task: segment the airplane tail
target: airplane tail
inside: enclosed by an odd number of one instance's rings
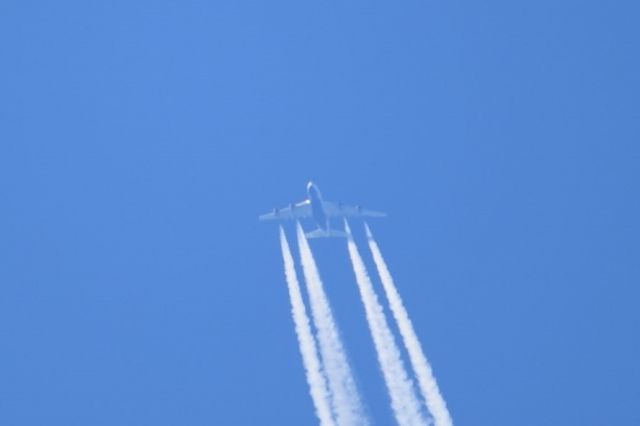
[[[308,239],[336,237],[341,238],[347,238],[347,234],[345,232],[336,230],[328,230],[319,229],[306,233],[305,235]]]

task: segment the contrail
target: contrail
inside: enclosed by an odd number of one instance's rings
[[[413,388],[413,382],[409,377],[403,365],[400,353],[388,324],[382,307],[379,302],[363,261],[359,253],[346,220],[345,221],[345,230],[348,235],[348,248],[360,294],[365,310],[367,319],[376,350],[379,362],[391,400],[392,408],[397,422],[401,425],[427,425],[426,420],[421,409],[421,405]]]
[[[416,374],[421,392],[426,402],[428,409],[434,418],[435,426],[452,426],[452,420],[443,397],[440,392],[435,378],[421,346],[410,319],[377,244],[366,222],[365,228],[370,248],[393,315],[397,323],[413,368]]]
[[[312,315],[316,327],[320,352],[327,377],[332,399],[332,404],[338,424],[347,426],[368,424],[361,405],[360,399],[339,333],[311,251],[304,233],[299,223],[296,223],[297,229],[298,242],[303,269],[308,291]]]
[[[295,328],[311,397],[321,426],[331,426],[335,425],[330,405],[327,385],[319,358],[315,341],[306,311],[295,270],[293,258],[283,228],[280,226],[280,240],[284,264],[285,274],[288,287],[291,305],[292,316],[295,324]]]

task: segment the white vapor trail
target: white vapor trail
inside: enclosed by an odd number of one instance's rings
[[[360,399],[340,336],[326,295],[311,251],[304,233],[299,223],[296,223],[297,233],[301,260],[308,291],[312,315],[316,327],[320,352],[327,377],[332,399],[332,406],[336,417],[336,421],[340,426],[364,425],[368,424],[361,405]]]
[[[280,227],[280,240],[284,264],[285,274],[289,292],[292,314],[301,354],[311,397],[321,426],[335,426],[331,410],[326,380],[324,376],[315,341],[309,321],[297,278],[291,251],[282,227]]]
[[[414,371],[417,377],[420,389],[428,408],[434,419],[435,426],[452,426],[452,420],[443,397],[439,390],[435,377],[423,351],[410,319],[377,244],[367,224],[365,225],[369,246],[394,317],[397,323],[411,362]]]
[[[423,414],[419,400],[413,389],[413,383],[404,367],[400,353],[388,324],[382,307],[379,302],[363,261],[359,253],[346,220],[345,221],[345,230],[348,235],[348,248],[359,290],[366,314],[367,319],[376,350],[378,359],[389,394],[394,415],[399,425],[426,425],[427,422]]]

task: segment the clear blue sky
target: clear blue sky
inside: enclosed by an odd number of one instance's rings
[[[7,0],[0,4],[0,424],[9,426],[64,425],[307,425],[315,422],[293,329],[275,226],[257,222],[257,214],[302,198],[306,181],[314,178],[326,197],[389,211],[390,218],[372,224],[457,425],[639,425],[640,229],[639,7],[636,2],[552,1],[281,2],[195,1],[32,2]],[[313,247],[371,417],[378,426],[393,422],[343,241],[313,241]],[[364,243],[361,223],[352,224],[359,243]]]

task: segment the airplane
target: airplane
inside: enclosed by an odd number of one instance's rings
[[[282,209],[274,208],[272,212],[259,216],[259,220],[263,221],[270,220],[292,220],[306,218],[312,218],[315,222],[317,226],[316,230],[306,233],[307,238],[340,237],[347,237],[346,232],[331,229],[329,220],[333,217],[386,217],[386,213],[366,209],[358,205],[354,206],[344,204],[340,202],[336,203],[324,200],[317,185],[311,181],[307,185],[307,192],[308,198],[303,201],[296,203],[292,203]]]

